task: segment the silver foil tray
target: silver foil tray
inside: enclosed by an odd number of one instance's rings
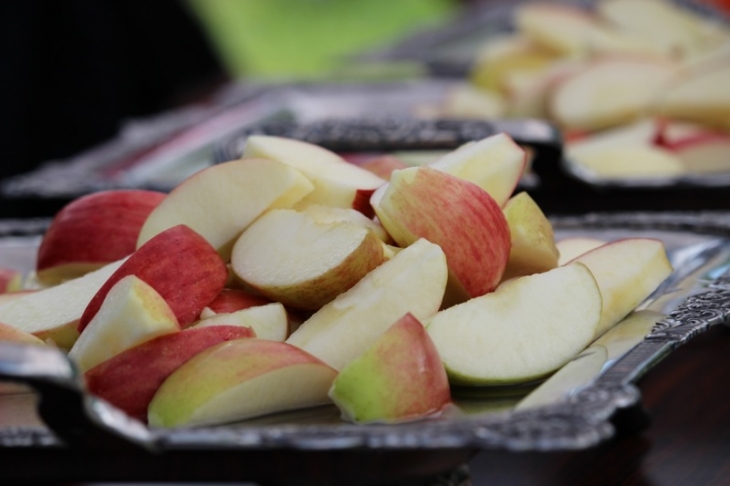
[[[552,451],[589,448],[613,436],[620,428],[637,424],[633,412],[641,408],[641,394],[635,382],[674,349],[715,325],[725,324],[730,313],[730,213],[637,213],[633,214],[601,214],[553,219],[557,236],[586,235],[609,240],[638,235],[663,239],[676,272],[641,306],[666,315],[640,343],[580,391],[552,404],[532,409],[516,411],[512,407],[526,391],[519,388],[493,390],[478,397],[456,398],[453,409],[436,418],[398,425],[352,425],[340,421],[335,407],[323,407],[222,426],[165,430],[151,429],[85,392],[82,378],[63,354],[54,350],[6,344],[0,346],[0,376],[32,385],[40,396],[38,414],[45,424],[3,424],[0,417],[0,449],[21,447],[40,448],[71,446],[83,448],[127,447],[158,452],[197,450],[242,451],[289,453],[341,452],[443,453],[491,449]],[[9,224],[4,225],[5,235],[0,234],[0,260],[11,255],[7,248],[16,248],[12,258],[18,258],[23,247],[32,255],[38,237],[17,235],[22,231],[7,232]],[[12,395],[0,396],[0,405]]]

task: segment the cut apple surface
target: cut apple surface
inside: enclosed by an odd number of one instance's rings
[[[266,297],[300,309],[316,310],[357,283],[362,277],[386,260],[382,242],[370,229],[346,222],[320,223],[308,214],[292,210],[272,210],[263,215],[243,233],[234,246],[231,263],[236,274],[244,281]]]
[[[730,83],[730,66],[723,69],[710,70],[684,79],[673,80],[672,85],[660,93],[653,108],[660,115],[722,126],[730,119],[730,92],[727,88]]]
[[[260,159],[244,159],[211,166],[195,174],[176,187],[149,216],[141,230],[137,243],[137,249],[158,234],[172,227],[183,224],[200,234],[227,260],[233,243],[243,230],[267,209],[291,207],[313,190],[312,183],[298,171],[280,162]]]
[[[149,406],[148,418],[151,426],[162,427],[191,426],[231,422],[287,410],[310,407],[330,403],[327,394],[336,375],[336,371],[308,353],[289,344],[257,339],[243,339],[223,343],[209,348],[181,366],[166,379],[158,390]]]
[[[556,242],[556,247],[559,253],[558,265],[563,265],[571,261],[577,257],[606,243],[606,241],[600,239],[588,237],[576,236],[578,237],[572,237],[564,238]]]
[[[398,422],[417,419],[440,411],[451,400],[447,375],[437,351],[422,324],[408,313],[392,326],[364,353],[345,367],[334,381],[329,395],[342,412],[344,419],[360,423],[381,422]]]
[[[159,336],[124,351],[88,370],[84,375],[88,390],[95,395],[99,396],[136,419],[146,422],[148,406],[157,390],[167,377],[183,364],[207,348],[225,341],[254,337],[255,333],[249,328],[234,326],[216,326],[207,328],[191,329]]]
[[[448,272],[444,252],[439,246],[422,239],[400,252],[364,277],[353,287],[322,308],[302,324],[286,341],[303,349],[339,370],[363,353],[389,327],[402,316],[409,312],[420,321],[432,315],[440,308],[445,289]]]
[[[314,189],[299,203],[303,206],[310,204],[321,204],[344,208],[353,208],[367,215],[372,216],[368,201],[373,191],[386,182],[371,172],[349,163],[336,154],[319,146],[296,140],[270,136],[255,135],[248,138],[244,151],[244,157],[258,157],[275,160],[290,166],[299,171],[312,181]]]
[[[392,243],[392,240],[382,225],[358,211],[351,209],[313,204],[301,209],[302,212],[312,217],[316,221],[323,224],[341,222],[345,222],[358,225],[370,230],[380,239],[386,243]]]
[[[142,226],[150,213],[167,196],[161,192],[141,190],[108,190],[87,195],[74,200],[57,213],[46,232],[39,248],[36,268],[37,276],[41,281],[54,284],[83,275],[104,265],[129,256],[136,248],[136,243]]]
[[[241,289],[234,289],[224,288],[213,301],[208,304],[201,312],[200,317],[203,319],[222,313],[230,313],[256,306],[263,306],[271,303],[271,300],[261,296],[253,294]]]
[[[407,246],[422,237],[441,246],[446,256],[450,273],[450,295],[461,295],[453,300],[465,300],[466,296],[474,297],[492,291],[501,279],[510,252],[510,238],[508,225],[500,207],[490,195],[475,184],[428,167],[417,167],[394,172],[389,184],[379,201],[374,201],[373,207],[385,228],[400,246]]]
[[[543,272],[555,268],[558,264],[559,253],[556,247],[553,229],[551,224],[534,200],[524,191],[509,200],[503,209],[509,227],[511,243],[509,256],[502,280],[520,276]]]
[[[602,129],[633,121],[647,113],[654,99],[671,77],[675,69],[671,63],[637,57],[597,59],[581,72],[569,77],[555,87],[550,100],[549,110],[553,118],[564,128],[590,130]]]
[[[523,174],[526,166],[526,155],[524,150],[516,144],[508,135],[502,133],[474,142],[470,142],[451,152],[434,162],[427,165],[431,168],[438,170],[473,183],[487,192],[497,203],[501,207],[509,199]]]
[[[615,178],[626,179],[639,179],[677,177],[687,173],[687,169],[678,156],[674,153],[661,147],[641,146],[632,147],[628,146],[618,146],[613,148],[592,152],[582,152],[577,155],[569,155],[572,161],[595,177],[609,179]]]
[[[506,108],[505,103],[501,94],[487,90],[480,89],[468,84],[461,84],[450,89],[447,93],[439,111],[440,117],[444,118],[467,119],[495,119],[503,116]]]
[[[591,272],[583,264],[572,264],[542,273],[511,280],[493,292],[440,312],[426,322],[427,329],[442,359],[452,384],[465,385],[490,385],[522,383],[538,379],[554,371],[572,359],[593,340],[601,315],[601,293]]]
[[[590,13],[581,9],[567,5],[540,3],[535,3],[520,7],[517,11],[515,17],[515,22],[519,31],[529,38],[532,42],[558,54],[566,56],[576,56],[584,54],[589,48],[589,40],[593,34],[601,28],[596,18]]]
[[[659,240],[647,238],[628,238],[608,243],[579,256],[573,261],[585,264],[593,274],[600,289],[603,302],[600,323],[596,331],[596,338],[604,333],[651,295],[656,289],[673,271],[671,264],[667,258],[663,243]]]
[[[228,270],[214,248],[201,236],[187,226],[179,225],[168,229],[157,235],[133,253],[107,280],[92,298],[80,319],[78,328],[81,333],[95,315],[111,288],[120,280],[129,275],[135,275],[155,289],[166,301],[174,313],[180,325],[185,327],[197,319],[201,312],[222,290],[228,278]]]
[[[248,327],[252,329],[258,338],[282,342],[289,336],[289,319],[286,310],[282,304],[277,302],[258,306],[250,307],[230,313],[223,313],[214,315],[200,321],[190,328],[198,328],[223,325],[228,326]]]
[[[114,272],[124,263],[120,261],[105,266],[82,277],[68,281],[51,288],[25,293],[0,304],[0,321],[24,331],[35,335],[44,340],[51,339],[61,348],[68,349],[72,346],[78,336],[77,324],[85,309],[94,296]]]
[[[132,347],[161,335],[179,331],[179,324],[172,310],[162,296],[149,285],[134,275],[129,275],[118,281],[107,293],[98,311],[69,352],[69,357],[75,361],[82,373],[102,362]]]

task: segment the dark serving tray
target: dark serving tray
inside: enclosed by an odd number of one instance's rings
[[[478,451],[545,451],[582,450],[604,442],[618,432],[631,434],[647,425],[636,382],[667,354],[711,327],[727,323],[730,313],[730,213],[701,213],[668,213],[600,214],[552,219],[558,236],[588,235],[608,240],[631,236],[662,238],[676,271],[641,307],[665,315],[635,347],[609,366],[595,379],[552,403],[529,409],[513,409],[527,390],[519,389],[456,397],[454,409],[437,418],[407,424],[358,426],[341,422],[334,407],[321,407],[222,426],[171,430],[149,429],[84,391],[83,380],[63,354],[54,350],[6,344],[0,346],[0,376],[35,386],[40,401],[34,413],[36,394],[0,395],[0,457],[5,465],[4,479],[66,480],[248,480],[271,484],[369,484],[385,481],[405,481],[409,484],[457,484],[466,482],[464,469],[458,467]],[[15,248],[14,258],[33,253],[39,239],[7,224],[0,240],[0,265],[7,248]],[[437,479],[423,479],[451,470]]]

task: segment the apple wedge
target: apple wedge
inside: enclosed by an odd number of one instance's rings
[[[672,273],[673,269],[667,257],[663,243],[659,240],[648,238],[628,238],[608,243],[577,257],[572,261],[585,264],[593,274],[601,291],[603,304],[600,323],[596,331],[596,337],[598,337],[636,308]]]
[[[268,298],[299,309],[316,310],[356,284],[362,277],[386,260],[382,241],[371,231],[365,227],[345,222],[320,223],[307,214],[293,210],[269,210],[243,233],[234,246],[231,261],[234,272],[246,283]]]
[[[441,357],[452,384],[465,385],[498,385],[530,382],[545,376],[562,366],[578,354],[593,340],[601,315],[601,293],[591,272],[583,264],[572,264],[542,273],[515,279],[501,286],[494,292],[442,311],[425,322],[427,329]]]
[[[730,171],[730,134],[706,130],[702,133],[667,144],[663,146],[675,155],[689,172],[693,173],[708,174],[726,172]]]
[[[22,287],[22,273],[18,270],[7,268],[0,268],[0,294],[2,294],[19,291]]]
[[[497,203],[501,208],[512,194],[522,176],[525,169],[527,160],[525,150],[520,147],[506,134],[502,133],[477,141],[468,143],[427,165],[432,168],[473,183],[487,192]]]
[[[338,407],[346,420],[360,423],[383,422],[400,422],[417,419],[439,412],[451,400],[448,379],[437,351],[422,324],[410,314],[406,314],[380,336],[368,350],[345,367],[335,379],[328,395]]]
[[[80,197],[68,204],[57,213],[43,237],[38,253],[36,269],[37,277],[43,282],[53,284],[83,275],[104,265],[121,259],[130,255],[136,248],[136,242],[143,224],[153,209],[159,205],[166,195],[160,192],[141,190],[109,190],[95,193]]]
[[[463,83],[448,90],[440,107],[439,112],[441,118],[468,119],[485,119],[490,120],[504,116],[505,108],[505,104],[502,94],[493,91],[481,89],[467,83]]]
[[[69,350],[78,337],[77,324],[85,309],[94,296],[114,272],[122,265],[123,260],[105,266],[82,277],[68,281],[51,288],[25,293],[0,304],[0,321],[45,340],[52,339],[57,346]]]
[[[201,312],[222,290],[228,277],[228,270],[214,248],[201,236],[187,226],[179,225],[168,229],[157,235],[137,250],[113,273],[92,298],[79,321],[78,331],[82,332],[96,314],[107,294],[118,281],[129,275],[135,275],[155,289],[166,301],[174,313],[181,327],[185,327],[197,319]]]
[[[706,124],[723,126],[730,117],[730,92],[727,88],[730,83],[730,68],[726,64],[725,68],[710,70],[685,77],[679,76],[672,80],[671,85],[660,93],[652,108],[656,113],[664,116],[695,121]]]
[[[556,247],[559,253],[558,265],[561,266],[571,261],[577,257],[606,243],[606,241],[595,238],[578,236],[564,238],[556,242]]]
[[[300,210],[300,211],[310,216],[320,223],[326,224],[340,222],[345,222],[358,225],[370,230],[380,239],[386,243],[392,243],[392,240],[380,223],[369,218],[360,212],[353,209],[348,209],[314,204]]]
[[[588,51],[589,45],[588,40],[593,36],[595,32],[601,30],[601,26],[596,17],[587,11],[568,5],[540,3],[532,3],[518,8],[514,20],[519,32],[536,44],[559,55],[576,57],[584,54]]]
[[[224,288],[212,302],[211,302],[201,311],[200,318],[205,319],[223,313],[231,313],[253,307],[266,305],[271,303],[271,300],[261,296],[253,294],[241,289],[232,289]]]
[[[179,324],[172,310],[163,297],[152,287],[134,275],[129,275],[118,281],[107,293],[98,311],[74,345],[68,355],[78,366],[80,370],[84,372],[122,352],[143,342],[161,335],[179,331]]]
[[[322,360],[334,368],[340,370],[372,345],[383,332],[402,316],[409,312],[418,319],[422,320],[434,314],[440,307],[444,293],[448,274],[445,255],[439,246],[422,239],[417,241],[368,274],[353,287],[322,308],[308,319],[286,341],[301,348]]]
[[[394,172],[388,186],[379,201],[374,201],[373,207],[385,228],[400,246],[405,247],[422,237],[441,246],[446,256],[450,274],[449,295],[455,295],[457,301],[491,292],[498,285],[506,265],[510,250],[510,233],[505,216],[496,201],[485,191],[475,184],[429,167],[417,167]]]
[[[329,403],[328,392],[337,372],[313,356],[298,348],[285,343],[256,339],[241,339],[220,344],[207,349],[181,366],[166,379],[158,390],[149,406],[148,419],[150,425],[156,427],[191,426],[231,422],[287,410],[305,408]]]
[[[179,367],[204,350],[225,341],[254,337],[255,333],[249,328],[233,326],[216,326],[199,329],[191,329],[159,336],[124,351],[86,371],[84,376],[88,390],[93,394],[107,401],[136,419],[146,422],[148,406],[157,390],[167,377]]]
[[[47,345],[44,341],[33,335],[9,325],[0,322],[0,342],[11,342],[20,344],[41,345]],[[0,382],[0,395],[32,392],[32,390],[29,386],[10,382]]]
[[[255,306],[229,313],[222,313],[203,319],[190,328],[190,329],[224,325],[251,328],[258,338],[283,342],[289,336],[289,319],[286,310],[282,304],[277,302],[265,305]]]
[[[287,208],[292,206],[312,191],[313,187],[310,181],[299,172],[286,165],[275,161],[258,159],[244,159],[215,165],[198,172],[177,186],[149,216],[142,227],[137,243],[137,249],[158,234],[174,226],[184,224],[203,236],[221,255],[224,260],[228,260],[232,245],[243,230],[268,208]]]
[[[559,253],[556,247],[552,225],[532,198],[525,192],[521,192],[509,200],[502,210],[509,226],[511,245],[509,257],[501,280],[548,271],[558,266]]]
[[[391,173],[395,170],[403,169],[409,166],[399,158],[391,155],[384,155],[373,158],[359,164],[360,167],[370,172],[371,172],[385,181],[389,181]]]
[[[674,67],[671,63],[654,59],[637,57],[618,57],[595,60],[582,71],[566,79],[555,87],[549,101],[549,113],[565,129],[595,130],[607,128],[636,120],[647,113],[654,99],[674,73]]]
[[[290,166],[299,171],[312,181],[315,189],[300,202],[300,208],[310,204],[321,204],[343,208],[353,208],[369,216],[373,216],[368,201],[374,190],[386,182],[383,179],[368,171],[347,162],[335,153],[313,144],[296,140],[270,136],[256,135],[248,138],[244,150],[244,157],[257,157],[275,160]]]
[[[594,177],[608,179],[635,179],[668,178],[677,177],[686,173],[687,169],[678,156],[674,153],[661,147],[643,146],[618,146],[613,148],[592,152],[582,152],[578,155],[571,155],[571,160]]]

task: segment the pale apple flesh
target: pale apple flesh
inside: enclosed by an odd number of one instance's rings
[[[222,313],[203,319],[190,328],[200,328],[214,326],[236,326],[252,328],[258,338],[283,342],[289,335],[289,317],[286,310],[282,304],[277,302],[264,305],[250,307],[230,313]]]
[[[87,388],[91,393],[107,401],[136,419],[146,422],[148,406],[158,388],[171,373],[193,357],[211,346],[230,340],[255,337],[255,333],[249,328],[234,326],[217,326],[200,329],[189,329],[179,332],[161,335],[124,351],[88,370],[84,375]]]
[[[507,262],[510,249],[510,236],[508,224],[500,207],[488,193],[475,184],[429,167],[417,167],[394,172],[388,187],[374,206],[376,213],[386,229],[400,246],[407,246],[422,237],[441,246],[445,254],[454,286],[471,298],[492,291],[498,285]]]
[[[607,242],[605,240],[589,237],[577,236],[579,237],[570,237],[561,239],[556,242],[556,247],[559,252],[558,264],[563,265],[573,260],[579,256],[600,246],[601,246]]]
[[[346,420],[361,423],[381,422],[392,423],[418,419],[439,412],[451,399],[447,376],[437,351],[422,324],[409,313],[390,327],[368,350],[345,367],[334,381],[328,394],[341,411]]]
[[[500,385],[530,382],[541,378],[555,371],[579,353],[593,340],[601,315],[601,294],[595,279],[587,267],[581,264],[572,264],[542,273],[514,279],[502,285],[494,292],[439,312],[425,323],[429,333],[443,361],[451,383],[461,385]]]
[[[353,209],[345,208],[339,208],[328,206],[313,204],[301,209],[301,212],[309,215],[319,222],[324,223],[347,222],[362,226],[372,231],[381,240],[386,243],[392,243],[392,240],[386,231],[379,222],[369,218],[360,212]]]
[[[222,291],[228,278],[228,269],[214,248],[201,236],[185,225],[180,225],[168,229],[158,234],[133,253],[108,279],[90,301],[79,321],[78,330],[82,332],[94,316],[112,287],[120,280],[129,275],[135,275],[155,289],[165,300],[173,311],[180,325],[185,328],[199,317],[201,311]]]
[[[263,215],[244,232],[234,246],[232,254],[232,268],[239,278],[268,298],[298,309],[316,310],[356,284],[361,278],[386,260],[382,242],[370,229],[346,222],[320,223],[308,214],[292,210],[272,210]]]
[[[373,158],[359,164],[360,167],[373,173],[385,181],[389,180],[392,173],[395,170],[403,169],[409,166],[399,158],[391,155],[385,155],[379,157]]]
[[[440,307],[445,290],[448,272],[444,253],[439,246],[422,239],[399,252],[392,258],[368,274],[353,287],[322,308],[308,319],[286,341],[305,350],[339,371],[370,347],[384,331],[403,315],[410,312],[416,319],[423,320],[434,314]]]
[[[78,366],[82,373],[125,350],[161,335],[179,331],[180,327],[172,310],[162,296],[149,285],[134,275],[130,275],[121,279],[110,289],[98,311],[71,349],[68,355]]]
[[[56,283],[83,275],[100,267],[128,256],[136,249],[136,242],[141,228],[149,214],[167,196],[161,192],[141,190],[110,190],[90,194],[74,200],[58,212],[45,233],[38,251],[36,269],[38,278],[45,282]]]
[[[271,160],[245,159],[214,165],[195,174],[176,187],[149,216],[141,230],[137,243],[137,249],[158,234],[172,227],[182,224],[188,226],[201,235],[219,252],[225,261],[229,258],[232,244],[244,229],[267,209],[291,207],[313,190],[312,183],[298,171],[284,164]]]
[[[672,273],[673,269],[667,257],[663,243],[659,240],[648,238],[628,238],[608,243],[577,257],[573,262],[579,262],[587,266],[594,276],[602,294],[603,304],[600,323],[596,331],[596,338],[604,333],[651,295],[664,280]]]
[[[308,353],[289,344],[257,339],[244,339],[223,343],[207,349],[180,367],[165,380],[150,403],[148,414],[149,425],[158,427],[192,426],[232,422],[282,411],[315,406],[330,403],[327,394],[336,375],[336,371]]]

